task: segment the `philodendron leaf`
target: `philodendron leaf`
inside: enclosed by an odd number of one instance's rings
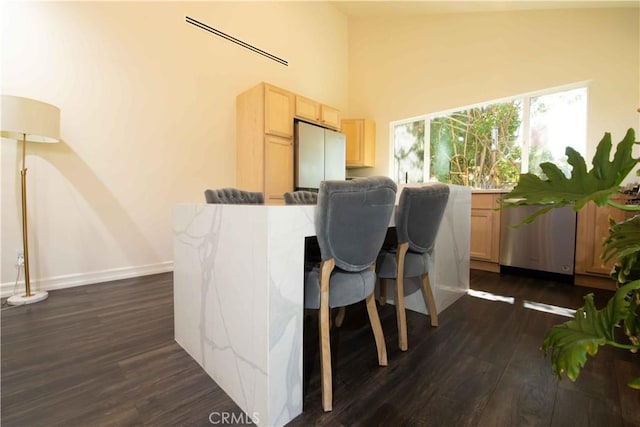
[[[603,263],[605,263],[612,259],[616,259],[616,267],[613,274],[619,283],[624,283],[631,280],[640,279],[639,271],[637,267],[640,254],[640,214],[618,223],[610,219],[609,235],[604,242],[602,256]]]
[[[624,327],[623,329],[625,334],[629,339],[632,344],[636,346],[635,351],[633,349],[632,352],[638,352],[640,349],[640,289],[638,289],[629,294],[629,311],[627,316],[624,321]]]
[[[548,179],[544,180],[533,174],[521,174],[517,186],[509,193],[504,196],[503,207],[512,207],[522,205],[548,205],[544,211],[573,203],[574,210],[579,210],[588,202],[592,200],[599,206],[605,205],[613,194],[619,191],[620,184],[633,168],[640,160],[632,157],[633,146],[640,143],[635,141],[635,133],[633,129],[629,129],[624,138],[617,146],[613,160],[609,160],[612,146],[610,133],[606,133],[599,143],[592,161],[592,168],[588,173],[584,158],[576,151],[570,147],[566,148],[567,161],[572,167],[572,174],[568,179],[555,164],[547,162],[539,165]],[[545,212],[538,212],[526,219],[523,223],[530,223],[539,215]]]
[[[562,324],[552,327],[545,336],[542,348],[546,356],[550,355],[553,371],[559,379],[564,373],[572,382],[576,380],[587,359],[587,354],[592,356],[596,354],[599,346],[615,343],[614,330],[615,326],[630,315],[630,304],[627,298],[628,294],[635,290],[640,289],[640,279],[619,288],[603,310],[597,310],[593,300],[593,293],[585,296],[585,305],[576,311],[575,318]]]
[[[636,215],[628,219],[617,223],[611,219],[610,222],[610,234],[604,242],[602,258],[605,263],[614,256],[617,258],[621,256],[625,256],[640,251],[640,215]]]

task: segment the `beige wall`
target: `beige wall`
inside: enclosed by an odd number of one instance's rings
[[[377,168],[355,172],[362,174],[388,174],[390,121],[590,79],[589,142],[592,148],[606,130],[618,140],[629,126],[639,131],[640,81],[639,10],[582,10],[456,14],[398,19],[392,17],[348,19],[330,5],[322,2],[193,2],[77,2],[1,2],[0,7],[1,93],[30,97],[57,105],[62,111],[61,145],[28,145],[28,192],[32,281],[50,289],[172,269],[171,210],[179,202],[202,202],[204,188],[235,185],[235,95],[263,80],[337,107],[353,117],[371,117],[377,122]],[[14,286],[16,250],[22,246],[19,228],[19,154],[16,142],[3,139],[0,149],[1,209],[1,284],[5,295]],[[289,61],[288,68],[185,23],[188,15]]]
[[[640,9],[591,9],[453,14],[397,19],[388,17],[351,19],[349,23],[349,116],[373,118],[377,124],[377,168],[352,171],[356,175],[385,174],[389,173],[389,122],[402,119],[582,81],[589,81],[588,145],[587,160],[591,159],[595,146],[606,130],[612,132],[614,143],[622,139],[627,129],[633,126],[640,133],[640,115],[636,111],[640,104]]]
[[[235,185],[235,95],[263,80],[345,110],[347,106],[347,19],[327,3],[138,2],[134,3],[106,2],[1,2],[1,93],[34,98],[61,107],[63,143],[54,145],[28,144],[28,197],[32,280],[49,289],[171,269],[173,260],[171,218],[173,205],[182,202],[204,202],[203,189]],[[16,250],[21,247],[19,224],[19,153],[15,141],[2,139],[1,152],[1,279],[3,291],[11,290],[16,277]],[[188,15],[288,61],[288,68],[184,22]]]

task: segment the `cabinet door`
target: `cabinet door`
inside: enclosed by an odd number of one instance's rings
[[[500,211],[493,210],[498,206],[498,201],[501,196],[496,194],[474,193],[472,196],[470,249],[470,257],[475,260],[494,263],[499,263],[500,255]]]
[[[342,120],[342,133],[344,133],[346,137],[346,166],[362,166],[364,161],[362,140],[363,134],[363,122],[360,120]]]
[[[499,236],[499,217],[495,211],[483,209],[471,209],[471,221],[470,226],[471,230],[470,253],[470,258],[484,261],[499,262],[499,240],[495,239]]]
[[[295,107],[295,115],[300,118],[307,119],[313,121],[318,121],[320,118],[320,104],[317,102],[307,98],[300,96],[296,96]]]
[[[339,110],[333,108],[326,105],[320,105],[320,121],[325,125],[336,129],[340,129],[340,117]]]
[[[582,273],[600,275],[608,277],[613,265],[613,260],[603,266],[601,258],[602,247],[604,239],[609,236],[609,218],[611,217],[614,221],[619,222],[629,217],[628,213],[612,207],[597,207],[594,202],[589,202],[578,214],[578,219],[576,241],[576,263],[575,267],[576,273]]]
[[[293,94],[277,87],[265,84],[265,133],[278,136],[292,138],[293,136]]]
[[[367,119],[344,119],[341,121],[342,131],[346,136],[346,167],[375,167],[375,122]]]
[[[268,204],[284,204],[284,193],[293,191],[294,180],[293,163],[293,139],[275,137],[267,135],[265,138],[265,199]]]

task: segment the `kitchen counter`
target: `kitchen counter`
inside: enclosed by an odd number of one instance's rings
[[[282,426],[302,412],[303,392],[302,364],[304,248],[305,237],[315,235],[314,220],[315,206],[301,206],[184,204],[175,206],[173,220],[174,244],[174,307],[175,339],[203,368],[228,395],[259,425]],[[468,187],[450,186],[451,193],[436,241],[430,278],[438,312],[442,311],[467,292],[469,285],[469,249],[471,192]],[[406,298],[406,308],[423,313],[428,312],[418,291],[419,285],[414,284],[416,292]],[[411,283],[405,283],[405,289],[411,289]],[[389,226],[396,225],[393,216]]]
[[[504,194],[508,193],[512,191],[512,189],[488,189],[472,188],[472,190],[471,190],[473,194]]]

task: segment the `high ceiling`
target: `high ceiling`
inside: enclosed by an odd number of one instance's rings
[[[477,0],[457,1],[458,0],[440,1],[425,0],[427,1],[330,1],[335,7],[349,17],[368,16],[396,16],[436,14],[445,13],[462,13],[500,11],[521,10],[553,9],[588,8],[608,8],[613,7],[618,8],[623,7],[640,9],[640,0],[609,1],[605,0],[542,1],[526,0],[490,1]]]

